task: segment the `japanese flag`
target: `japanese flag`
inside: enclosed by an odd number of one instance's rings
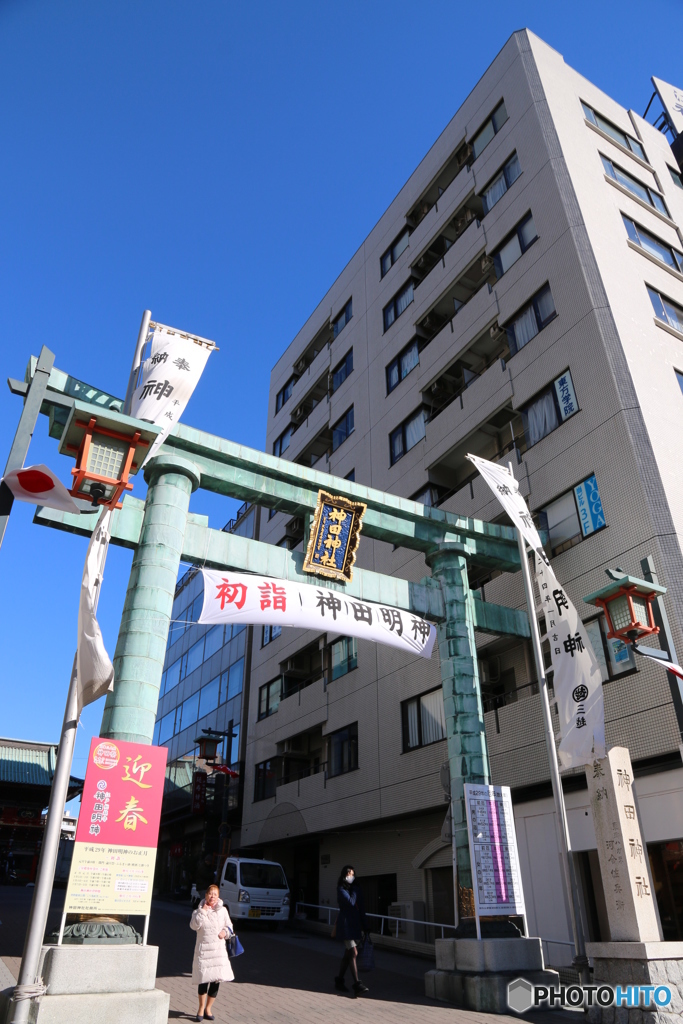
[[[46,465],[40,464],[20,469],[11,471],[4,476],[0,484],[5,486],[11,492],[12,498],[34,504],[48,507],[71,513],[80,514],[80,509],[64,486],[54,473]],[[4,499],[9,497],[5,491]],[[6,500],[2,500],[2,504],[6,505]],[[11,499],[9,504],[11,508]]]

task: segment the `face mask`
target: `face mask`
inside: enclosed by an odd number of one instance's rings
[[[355,876],[352,874],[348,874],[345,879],[345,881],[349,884],[353,883]]]

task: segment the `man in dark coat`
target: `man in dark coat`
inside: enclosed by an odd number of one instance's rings
[[[369,988],[359,981],[356,961],[358,944],[362,942],[367,931],[367,925],[362,892],[356,880],[354,866],[346,865],[342,869],[338,882],[337,892],[339,909],[336,925],[336,938],[344,942],[345,949],[339,973],[335,978],[335,987],[337,991],[348,991],[344,977],[349,964],[354,978],[353,991],[355,996],[367,992]]]

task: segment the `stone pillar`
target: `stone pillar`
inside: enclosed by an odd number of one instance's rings
[[[490,780],[485,730],[474,635],[473,601],[468,582],[467,564],[461,544],[445,544],[426,558],[434,579],[440,583],[444,598],[447,619],[437,627],[451,783],[451,799],[459,894],[458,905],[459,917],[474,917],[472,870],[470,860],[464,790],[464,783],[489,784]]]
[[[586,771],[611,940],[615,942],[651,943],[661,940],[653,894],[651,890],[647,849],[641,834],[632,787],[633,773],[628,748],[612,747],[605,758],[595,761]]]
[[[102,737],[145,743],[152,741],[169,627],[191,493],[200,485],[199,471],[192,462],[179,456],[160,455],[151,459],[143,472],[149,485],[140,540],[134,555],[114,659],[115,678],[114,691],[107,696],[101,727]]]

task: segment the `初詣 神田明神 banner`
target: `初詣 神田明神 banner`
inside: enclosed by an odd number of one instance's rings
[[[64,909],[65,913],[149,914],[150,910],[167,755],[167,748],[137,743],[107,740],[95,737],[91,743]]]
[[[426,658],[431,657],[437,631],[431,623],[409,612],[347,596],[343,593],[323,587],[240,573],[202,570],[204,581],[204,601],[199,623],[204,624],[227,622],[289,626],[302,629],[321,629],[389,645]]]

